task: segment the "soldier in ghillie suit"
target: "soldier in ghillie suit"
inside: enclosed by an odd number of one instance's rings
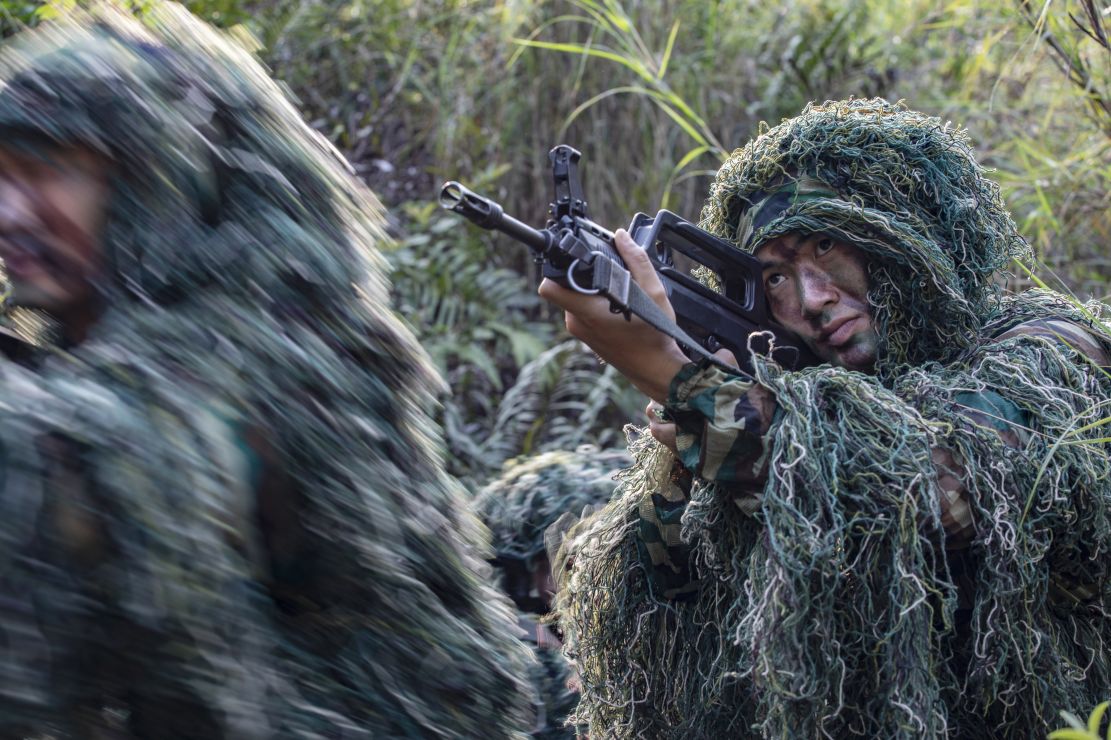
[[[523,737],[529,712],[528,653],[516,638],[511,606],[488,582],[490,568],[480,559],[482,532],[457,484],[443,473],[434,426],[425,413],[441,384],[411,335],[389,310],[379,254],[381,208],[327,143],[309,129],[249,52],[176,6],[164,6],[139,23],[108,7],[23,34],[0,57],[0,249],[12,287],[6,359],[0,360],[0,646],[0,736],[199,738]]]
[[[537,700],[532,737],[550,740],[576,737],[575,729],[564,724],[578,700],[569,683],[575,681],[573,672],[561,652],[561,643],[551,626],[542,621],[551,612],[555,583],[547,549],[553,540],[558,542],[563,532],[584,516],[588,516],[608,502],[615,489],[615,475],[633,462],[624,449],[601,450],[586,445],[574,451],[555,451],[509,461],[500,475],[481,490],[474,503],[476,513],[491,530],[501,585],[518,607],[519,623],[538,660],[532,675]]]
[[[824,363],[793,373],[755,356],[755,379],[687,360],[663,334],[610,315],[607,305],[546,284],[541,291],[567,309],[569,327],[663,407],[669,421],[652,424],[657,443],[636,445],[639,469],[577,542],[560,618],[580,668],[584,695],[577,714],[595,737],[1043,737],[1063,709],[1083,714],[1105,698],[1111,684],[1111,593],[1111,466],[1103,423],[1111,412],[1111,342],[1105,305],[1081,306],[1043,289],[1003,297],[992,279],[1028,248],[959,129],[881,99],[812,105],[735,152],[719,171],[703,216],[703,226],[761,259],[771,315],[801,336]],[[666,308],[660,283],[626,234],[617,240],[640,283]]]

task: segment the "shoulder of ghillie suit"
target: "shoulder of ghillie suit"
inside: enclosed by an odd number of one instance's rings
[[[975,160],[966,132],[956,126],[881,99],[812,103],[799,115],[769,129],[730,156],[718,172],[702,214],[702,226],[751,252],[768,240],[789,232],[826,233],[861,248],[869,258],[875,323],[881,339],[877,369],[882,378],[900,364],[951,359],[980,341],[983,317],[996,308],[999,292],[992,278],[1012,261],[1030,253],[1004,204],[998,187]]]
[[[475,511],[491,530],[494,548],[499,558],[528,560],[545,550],[544,531],[566,513],[579,517],[587,507],[594,507],[607,503],[615,488],[614,474],[631,465],[632,457],[623,449],[600,449],[590,446],[583,446],[574,451],[554,451],[508,461],[499,476],[485,486],[476,497],[474,504]]]

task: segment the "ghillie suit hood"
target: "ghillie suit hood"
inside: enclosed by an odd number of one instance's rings
[[[426,414],[441,384],[411,334],[389,310],[385,268],[374,246],[382,237],[381,208],[322,137],[311,131],[245,46],[168,4],[137,21],[107,6],[21,35],[0,60],[0,126],[6,146],[77,145],[95,149],[112,162],[111,203],[103,240],[109,267],[98,287],[103,312],[86,341],[68,351],[52,350],[34,371],[5,362],[1,370],[4,523],[0,526],[0,567],[5,601],[1,617],[10,653],[0,665],[0,722],[83,736],[78,720],[122,700],[144,736],[259,737],[516,737],[527,721],[529,657],[516,638],[511,608],[488,582],[482,532],[457,484],[443,473],[437,429]],[[85,512],[111,547],[81,570],[66,559],[64,534],[49,526],[60,468],[86,482]],[[278,548],[256,524],[291,515],[256,507],[253,487],[274,470],[297,490],[297,546]],[[59,439],[79,452],[66,466],[51,458],[42,440]],[[269,465],[245,449],[270,449]]]
[[[581,517],[583,512],[608,502],[615,488],[614,475],[631,464],[632,458],[625,449],[600,449],[585,444],[574,451],[563,450],[543,453],[534,456],[514,459],[507,462],[499,476],[487,484],[476,497],[474,507],[479,517],[491,530],[494,550],[498,558],[527,561],[545,552],[545,531],[566,513]]]
[[[533,670],[533,681],[537,695],[536,721],[531,733],[532,737],[549,740],[576,738],[576,730],[563,724],[578,701],[567,685],[573,674],[570,667],[555,645],[547,646],[535,636],[544,632],[536,623],[536,615],[546,613],[548,607],[536,589],[534,570],[550,567],[545,556],[550,542],[581,517],[590,515],[602,507],[614,493],[616,472],[631,465],[632,459],[625,449],[600,449],[585,444],[573,451],[554,451],[508,461],[501,474],[482,489],[474,503],[475,512],[491,531],[503,588],[510,594],[523,612],[522,619],[527,641],[535,647],[537,663]]]
[[[576,561],[562,589],[561,618],[584,682],[579,716],[594,737],[1044,737],[1063,709],[1083,714],[1105,698],[1111,670],[1106,644],[1111,637],[1111,463],[1100,425],[1111,412],[1111,376],[1073,347],[1111,351],[1105,305],[1080,306],[1044,290],[1002,299],[992,285],[993,273],[1026,250],[993,185],[982,175],[960,130],[879,99],[812,105],[735,152],[719,172],[702,219],[706,227],[750,250],[786,232],[825,233],[858,246],[870,256],[872,315],[881,343],[874,377],[824,365],[791,373],[758,358],[756,383],[774,392],[778,409],[760,443],[768,466],[767,484],[755,492],[696,477],[685,487],[672,455],[645,434],[631,445],[637,459],[608,509],[573,532],[566,544]],[[730,398],[743,398],[751,384],[709,367],[690,371],[667,404],[679,420],[698,392],[715,399],[720,415],[731,420]],[[951,451],[972,518],[967,544],[946,534],[935,450]],[[1041,331],[1000,338],[1018,325]],[[679,430],[695,437],[706,427]]]
[[[877,371],[884,377],[900,364],[951,359],[979,342],[984,317],[995,307],[999,292],[991,279],[1014,259],[1028,256],[1028,249],[1001,200],[998,185],[986,178],[971,149],[965,132],[939,120],[878,99],[808,107],[801,115],[759,136],[729,158],[719,171],[702,215],[702,226],[750,252],[771,239],[791,232],[824,233],[861,248],[871,259],[873,317],[881,342]]]

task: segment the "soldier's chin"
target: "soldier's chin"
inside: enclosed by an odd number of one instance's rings
[[[872,372],[875,366],[877,341],[873,331],[869,329],[854,336],[849,343],[836,349],[836,355],[832,364],[848,369],[866,373]]]

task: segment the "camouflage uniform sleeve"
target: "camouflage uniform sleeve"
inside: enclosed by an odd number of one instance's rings
[[[1045,318],[1027,321],[1011,328],[999,335],[996,339],[1001,340],[1019,336],[1030,336],[1041,337],[1051,341],[1063,344],[1082,354],[1096,366],[1106,369],[1111,368],[1111,349],[1106,342],[1098,340],[1091,331],[1069,320]]]
[[[696,591],[697,584],[690,571],[690,548],[681,540],[681,518],[687,506],[692,476],[678,461],[672,469],[671,478],[663,490],[655,492],[642,499],[635,513],[637,520],[637,542],[638,556],[647,571],[655,594],[666,599],[686,599]]]
[[[752,485],[762,483],[766,475],[766,460],[764,454],[764,440],[775,414],[776,406],[772,393],[767,389],[739,376],[729,375],[718,367],[701,362],[687,364],[671,382],[666,409],[676,424],[676,441],[678,454],[684,466],[703,479],[727,485]]]
[[[666,599],[688,599],[698,590],[697,580],[691,571],[689,546],[681,540],[681,519],[686,509],[694,477],[735,488],[738,507],[750,514],[759,507],[759,494],[748,492],[760,489],[766,472],[763,440],[768,431],[776,407],[770,391],[706,363],[690,363],[679,372],[671,383],[666,411],[676,424],[677,462],[666,486],[643,499],[637,508],[637,544],[641,561],[647,569],[655,594]]]

